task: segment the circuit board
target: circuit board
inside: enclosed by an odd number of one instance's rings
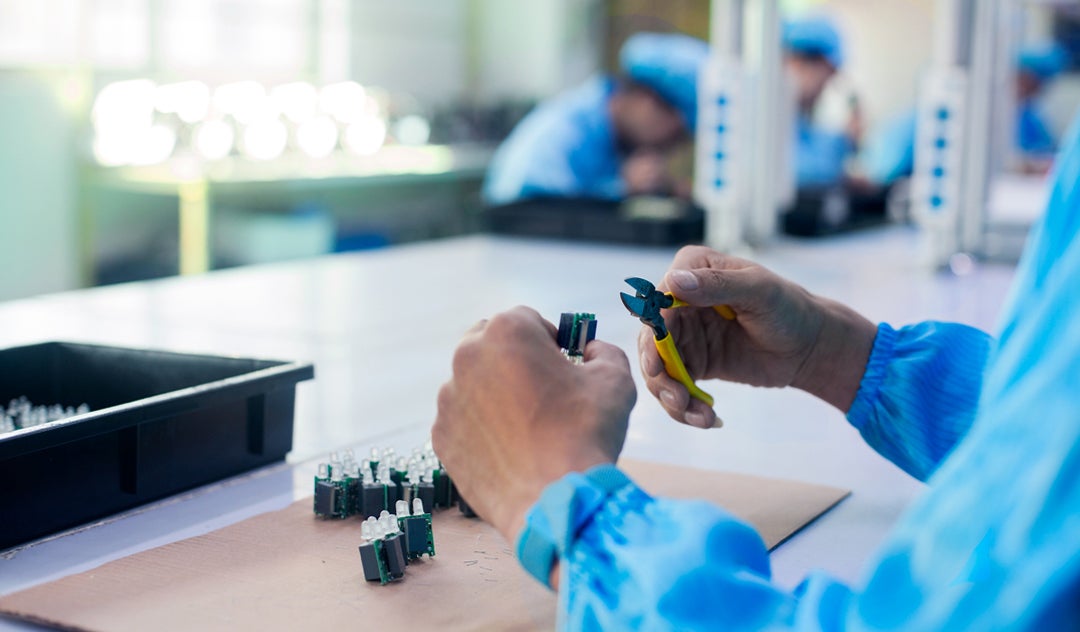
[[[588,313],[573,313],[569,312],[561,314],[557,338],[557,342],[564,355],[572,362],[580,365],[583,361],[584,350],[587,343],[595,339],[597,326],[596,314]]]

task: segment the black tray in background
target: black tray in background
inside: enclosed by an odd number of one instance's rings
[[[315,376],[311,364],[176,353],[61,342],[51,342],[0,351],[0,402],[24,396],[35,404],[74,406],[87,403],[90,413],[0,435],[0,550],[282,459],[291,449],[296,384]]]
[[[483,211],[483,223],[488,231],[496,234],[652,246],[674,246],[701,242],[704,237],[704,213],[700,208],[681,200],[670,198],[636,197],[620,201],[600,200],[589,198],[546,198],[530,199],[488,208]]]

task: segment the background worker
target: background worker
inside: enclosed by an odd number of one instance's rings
[[[675,187],[666,165],[667,152],[690,137],[696,123],[697,73],[707,54],[707,44],[685,35],[642,33],[630,37],[619,51],[620,77],[596,77],[578,88],[544,103],[524,118],[496,152],[484,184],[483,195],[488,204],[503,204],[527,198],[552,197],[579,197],[616,200],[628,195],[672,193]]]
[[[783,26],[784,65],[795,91],[797,110],[795,149],[796,183],[801,188],[830,186],[843,183],[845,175],[845,163],[855,151],[862,133],[861,113],[857,102],[850,103],[850,118],[846,129],[841,131],[823,128],[815,123],[815,113],[827,85],[842,67],[845,60],[843,41],[837,28],[830,18],[823,15],[813,15],[787,20]]]

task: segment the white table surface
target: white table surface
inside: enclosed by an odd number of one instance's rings
[[[529,304],[555,322],[562,311],[597,312],[600,337],[623,346],[637,369],[635,343],[640,324],[626,313],[618,298],[625,277],[661,278],[675,251],[483,237],[469,237],[369,252],[65,293],[0,304],[0,348],[48,340],[64,340],[314,362],[317,379],[299,385],[293,450],[287,462],[193,491],[36,544],[0,554],[0,596],[96,566],[136,552],[216,529],[309,495],[315,464],[328,450],[349,446],[366,450],[375,444],[407,449],[425,440],[434,416],[436,390],[449,375],[450,357],[462,331],[483,317],[518,304]],[[801,392],[707,382],[727,427],[706,432],[674,424],[638,381],[639,393],[624,454],[630,457],[826,484],[852,489],[852,496],[771,554],[776,581],[790,588],[812,569],[820,569],[854,583],[893,524],[923,487],[868,448],[839,412]],[[900,324],[928,319],[955,320],[991,330],[1013,274],[1011,266],[985,265],[964,277],[930,273],[916,264],[916,235],[907,228],[891,228],[820,240],[778,240],[753,258],[812,290],[850,304],[874,320]],[[2,618],[0,629],[35,629]]]

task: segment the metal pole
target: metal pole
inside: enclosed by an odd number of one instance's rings
[[[746,31],[755,37],[744,42],[746,66],[753,69],[756,109],[754,117],[750,124],[753,138],[752,187],[747,208],[748,216],[744,223],[744,236],[750,243],[759,244],[769,239],[775,233],[780,202],[793,188],[793,174],[791,169],[783,169],[784,164],[790,166],[784,158],[790,151],[793,114],[785,102],[789,97],[784,89],[779,8],[774,0],[753,0]]]

